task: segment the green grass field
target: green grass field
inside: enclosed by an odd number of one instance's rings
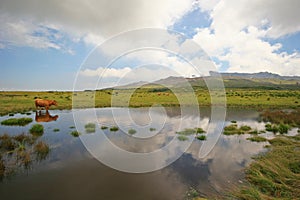
[[[108,107],[112,106],[117,107],[147,107],[159,104],[168,107],[191,104],[192,95],[196,95],[200,107],[201,106],[210,106],[211,95],[215,95],[217,97],[225,97],[221,94],[210,94],[206,89],[196,88],[194,89],[195,93],[190,93],[183,90],[185,89],[175,91],[176,95],[170,90],[163,88],[158,89],[148,88],[140,88],[136,90],[130,89],[118,89],[114,90],[110,89],[103,90],[99,90],[95,92],[91,91],[74,92],[27,92],[23,91],[13,92],[0,92],[0,114],[3,115],[11,113],[24,113],[28,111],[35,111],[34,98],[53,99],[58,102],[58,106],[52,106],[51,109],[67,109],[76,108],[99,107]],[[242,107],[265,108],[300,108],[300,90],[278,90],[239,88],[228,88],[225,95],[228,108],[229,107]],[[72,99],[76,100],[76,105],[72,106]]]
[[[233,193],[233,198],[228,198],[231,199],[257,200],[264,199],[300,199],[300,158],[299,154],[300,142],[300,135],[295,136],[278,136],[273,139],[269,140],[270,146],[270,150],[265,154],[256,156],[251,164],[246,169],[246,177],[248,184],[243,186]]]

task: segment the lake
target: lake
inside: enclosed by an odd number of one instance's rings
[[[35,111],[28,116],[17,114],[13,117],[31,117],[44,126],[44,134],[39,139],[49,144],[51,150],[46,159],[32,164],[29,169],[21,169],[15,174],[3,180],[0,184],[1,199],[134,199],[184,199],[186,192],[193,188],[197,190],[200,194],[206,196],[223,195],[228,190],[239,185],[244,182],[244,175],[243,170],[252,161],[251,157],[265,151],[266,142],[257,143],[246,140],[250,135],[234,135],[230,136],[220,135],[211,152],[203,158],[199,158],[199,150],[210,138],[206,141],[200,141],[189,137],[189,141],[178,141],[176,131],[186,128],[202,127],[206,131],[210,122],[210,108],[200,108],[201,116],[195,115],[193,111],[182,116],[180,108],[168,108],[164,109],[158,108],[136,108],[98,108],[100,109],[70,110],[50,110],[46,121],[43,114],[37,117]],[[128,162],[123,158],[118,158],[111,146],[101,140],[105,137],[113,145],[126,151],[136,153],[150,153],[171,143],[178,145],[186,144],[190,147],[177,159],[179,153],[168,152],[155,160],[145,160],[145,162]],[[264,130],[265,122],[258,122],[259,114],[256,110],[234,109],[227,109],[225,125],[230,124],[233,119],[240,125],[248,125],[255,129]],[[0,125],[0,134],[6,133],[13,135],[28,131],[32,124],[38,122],[34,122],[23,127],[9,126]],[[144,168],[150,172],[144,173],[129,173],[125,170],[120,171],[108,166],[116,164],[114,160],[121,161],[125,168],[129,166],[137,169]],[[84,125],[90,122],[96,123],[96,133],[85,133]],[[69,133],[77,129],[83,134],[79,137],[74,137]],[[154,165],[161,160],[165,159],[166,168]],[[137,132],[131,135],[126,133],[130,128],[134,128]],[[113,126],[118,126],[120,130],[113,132],[108,129]],[[263,136],[271,138],[274,134],[266,132]],[[157,167],[158,170],[152,171],[147,166]],[[100,159],[112,159],[103,164]],[[74,116],[80,116],[80,120],[74,121]],[[12,116],[2,116],[1,121]],[[101,130],[100,126],[106,126],[109,128]],[[294,134],[297,130],[292,130],[290,134]],[[53,129],[60,129],[55,133]],[[102,155],[97,157],[97,153]]]

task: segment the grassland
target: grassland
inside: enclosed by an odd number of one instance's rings
[[[52,106],[51,109],[72,109],[72,98],[77,102],[73,107],[75,108],[100,107],[108,107],[112,106],[117,107],[122,107],[126,106],[133,107],[147,107],[158,104],[169,107],[173,106],[186,105],[190,105],[191,94],[186,92],[184,89],[175,91],[176,95],[167,88],[160,87],[154,89],[150,87],[143,87],[135,90],[133,89],[108,89],[95,91],[69,92],[59,92],[55,91],[41,92],[27,92],[23,91],[11,92],[0,92],[0,115],[19,113],[25,113],[29,111],[35,110],[34,100],[35,98],[54,99],[58,102],[58,106]],[[227,106],[230,107],[250,107],[259,109],[260,108],[300,108],[300,90],[280,90],[248,88],[226,88],[226,94],[211,94],[218,97],[222,97],[226,96]],[[201,106],[210,106],[211,95],[205,88],[201,88],[195,87],[194,90],[200,107]],[[180,96],[181,102],[176,98]],[[129,99],[125,101],[126,97]]]
[[[300,149],[300,135],[295,136],[278,136],[275,138],[268,141],[271,144],[270,149],[266,154],[257,156],[253,159],[255,160],[246,170],[246,178],[249,184],[242,187],[233,194],[234,199],[254,200],[267,199],[271,200],[280,199],[300,199],[300,155],[299,157]]]

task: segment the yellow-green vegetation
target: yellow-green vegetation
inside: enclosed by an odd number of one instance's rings
[[[53,99],[57,101],[59,106],[54,106],[49,108],[52,109],[71,109],[72,107],[72,92],[60,92],[52,91],[44,92],[22,91],[10,91],[8,92],[0,92],[0,115],[4,115],[10,113],[26,113],[29,111],[37,109],[35,108],[34,99],[38,98],[47,99]]]
[[[236,123],[232,123],[234,124],[231,124],[225,127],[224,128],[223,134],[226,135],[236,135],[247,134],[256,135],[266,132],[262,130],[263,131],[253,130],[250,126],[246,125],[243,125],[239,127],[238,126]]]
[[[29,134],[22,133],[22,134],[11,136],[7,134],[0,135],[0,180],[10,175],[15,173],[18,169],[23,168],[28,168],[31,164],[35,160],[39,161],[45,159],[48,154],[50,150],[47,144],[41,141],[37,142],[37,138]]]
[[[279,125],[275,124],[267,124],[265,125],[266,131],[273,132],[275,134],[279,132],[280,134],[284,134],[288,133],[288,132],[291,128],[288,124],[284,124],[280,123]]]
[[[265,142],[268,140],[264,137],[258,136],[253,136],[249,138],[246,139],[251,141],[254,142]]]
[[[260,133],[256,130],[251,130],[253,129],[249,126],[245,125],[243,125],[239,127],[238,126],[237,124],[232,124],[230,125],[229,125],[225,127],[224,128],[223,134],[226,135],[233,135],[238,134],[236,135],[247,134],[257,134]]]
[[[200,128],[196,128],[196,133],[198,134],[202,134],[207,132],[202,129],[203,128],[198,127]]]
[[[73,130],[70,134],[74,137],[79,137],[80,134],[81,136],[81,133],[76,130],[74,132]]]
[[[207,133],[201,128],[199,127],[197,128],[187,128],[181,131],[175,132],[180,136],[176,137],[181,141],[185,141],[188,140],[188,137],[185,136],[195,135],[195,137],[199,140],[206,140],[206,136],[201,134]]]
[[[196,132],[198,131],[194,128],[187,128],[181,131],[175,133],[177,134],[182,135],[188,135],[186,136],[191,135],[198,133]]]
[[[206,136],[204,135],[198,135],[195,137],[199,140],[206,140]]]
[[[57,128],[55,128],[54,127],[53,132],[59,132],[61,130]]]
[[[188,92],[183,88],[179,88],[175,89],[176,95],[169,89],[158,85],[154,86],[144,86],[135,90],[135,89],[126,88],[122,89],[106,89],[94,91],[64,92],[53,91],[43,92],[26,92],[22,91],[12,92],[0,92],[0,114],[3,115],[11,113],[24,113],[28,111],[35,110],[34,99],[38,98],[47,99],[52,99],[58,101],[58,106],[53,106],[49,109],[72,109],[72,100],[77,101],[73,108],[104,107],[110,107],[113,100],[113,107],[122,107],[126,106],[133,107],[149,107],[156,104],[159,104],[163,106],[179,106],[179,102],[176,96],[180,96],[181,100],[180,105],[189,105],[190,103],[191,95],[195,95],[198,100],[199,106],[211,106],[210,99],[211,95],[205,87],[200,87],[194,86],[194,93],[192,94]],[[282,89],[280,90],[259,88],[226,88],[226,96],[227,106],[232,107],[274,108],[300,108],[300,93],[299,89]],[[125,97],[129,96],[131,96],[129,102],[124,102]],[[213,94],[214,96],[221,97],[225,96],[221,94]]]
[[[287,199],[300,199],[300,135],[295,136],[278,136],[268,141],[271,145],[269,151],[263,155],[259,155],[254,158],[255,161],[246,169],[246,178],[249,184],[243,186],[232,195],[235,199],[253,200],[270,199],[268,200]]]
[[[34,124],[34,126],[33,124],[29,130],[31,134],[35,136],[39,136],[43,135],[44,131],[44,129],[43,125],[39,124]]]
[[[188,137],[184,135],[179,135],[177,138],[179,139],[177,140],[184,141],[188,140]]]
[[[101,126],[102,131],[103,130],[108,129],[108,127],[106,126]]]
[[[112,126],[111,128],[110,126],[110,131],[115,132],[119,130],[120,129],[116,126]]]
[[[206,198],[200,197],[200,193],[195,189],[192,187],[190,187],[187,192],[186,191],[185,198],[183,199],[188,200],[207,200]]]
[[[291,111],[289,110],[272,110],[274,111],[267,110],[261,113],[261,117],[263,121],[268,122],[270,122],[276,124],[284,124],[288,125],[292,127],[299,127],[300,129],[300,109],[295,109]]]
[[[149,129],[152,133],[152,131],[156,131],[156,128],[152,128],[152,127]]]
[[[34,146],[34,150],[37,155],[39,159],[45,159],[47,156],[50,150],[49,145],[42,141],[40,141]]]
[[[1,125],[14,126],[24,126],[32,122],[33,121],[32,118],[8,118],[10,119],[3,120],[1,123]]]
[[[251,127],[246,125],[244,125],[240,127],[240,130],[246,132],[251,130]]]
[[[94,133],[96,129],[96,124],[92,123],[89,123],[85,125],[85,129],[86,133]]]
[[[134,129],[129,129],[128,132],[128,134],[132,135],[136,133],[137,131]]]

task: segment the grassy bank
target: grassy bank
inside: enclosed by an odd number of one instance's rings
[[[148,107],[157,104],[169,107],[183,105],[189,105],[192,95],[183,90],[176,91],[176,96],[170,89],[160,88],[140,88],[136,90],[131,89],[115,90],[107,89],[94,92],[89,91],[79,92],[59,92],[55,91],[41,92],[0,92],[0,114],[3,115],[11,113],[24,113],[35,109],[34,100],[36,98],[49,99],[54,99],[58,102],[58,106],[52,106],[51,109],[72,109],[72,99],[74,98],[78,104],[74,107],[78,108],[95,107],[125,106],[134,107]],[[230,88],[226,90],[227,107],[245,107],[261,109],[262,108],[300,108],[300,90],[280,90],[248,89],[238,89]],[[201,106],[210,106],[210,94],[207,90],[200,88],[196,88],[194,90],[200,107]],[[217,95],[217,97],[223,97],[223,95]],[[180,103],[177,97],[180,97],[181,101]],[[129,100],[124,100],[127,96]]]
[[[246,170],[246,177],[248,184],[232,194],[233,199],[255,200],[266,199],[272,200],[279,199],[300,199],[300,135],[295,136],[279,136],[273,139],[269,140],[270,146],[270,150],[266,154],[257,156],[253,159],[255,160]]]

